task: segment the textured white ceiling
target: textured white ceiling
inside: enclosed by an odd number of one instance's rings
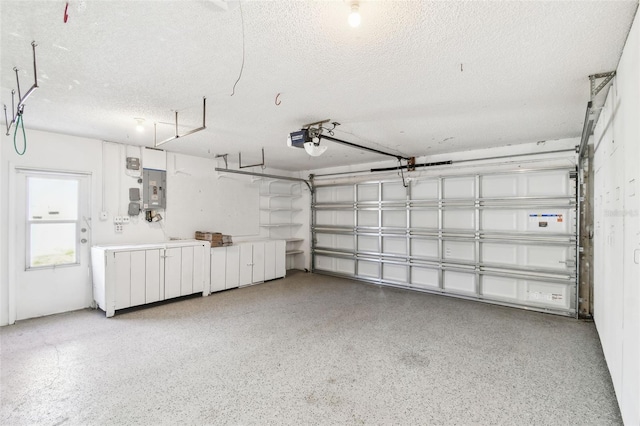
[[[23,91],[32,81],[30,41],[37,40],[39,88],[26,104],[24,119],[27,127],[124,143],[153,146],[153,122],[171,122],[176,108],[185,124],[181,132],[200,125],[202,96],[207,96],[207,130],[163,145],[169,151],[205,156],[228,153],[234,158],[242,151],[243,162],[257,161],[264,146],[267,166],[293,171],[379,160],[385,157],[327,142],[330,148],[322,157],[308,157],[304,150],[286,148],[286,135],[303,124],[327,118],[342,123],[335,136],[356,143],[416,156],[579,136],[588,97],[588,75],[615,69],[638,4],[634,1],[550,1],[502,2],[360,1],[362,24],[357,30],[348,26],[349,1],[243,1],[245,57],[244,69],[234,95],[230,96],[242,62],[242,29],[240,3],[230,3],[226,13],[209,1],[69,1],[67,24],[63,22],[65,1],[1,1],[1,102],[10,104],[10,90],[16,86],[12,67],[19,66]],[[142,134],[135,132],[135,117],[144,117],[147,130]],[[173,127],[160,124],[159,139],[170,137]],[[278,92],[281,105],[274,104]]]

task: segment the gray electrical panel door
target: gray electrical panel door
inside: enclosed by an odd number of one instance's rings
[[[166,171],[163,171],[151,169],[143,169],[143,209],[147,210],[162,209],[166,208]]]

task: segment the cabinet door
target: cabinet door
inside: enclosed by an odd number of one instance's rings
[[[138,251],[132,251],[130,259],[131,265],[131,283],[130,298],[131,306],[136,306],[146,304],[146,275],[145,271],[146,267],[146,260],[145,251],[140,250]]]
[[[276,240],[275,243],[275,277],[278,278],[285,277],[286,273],[286,240]]]
[[[209,251],[206,247],[200,246],[194,246],[193,249],[194,253],[193,260],[193,285],[192,292],[195,293],[200,292],[204,292],[205,288],[205,276],[209,277],[208,274],[205,274],[205,262],[208,266],[209,262]],[[206,294],[209,294],[208,287],[208,280],[207,278],[207,289]]]
[[[115,310],[126,308],[131,306],[130,294],[131,292],[131,261],[130,252],[114,252],[115,262],[114,261],[115,270],[115,282],[113,283],[115,288]]]
[[[252,283],[253,256],[253,244],[250,243],[240,244],[240,259],[239,282],[239,286],[247,285]]]
[[[220,291],[225,289],[226,271],[226,259],[227,247],[211,248],[211,265],[210,274],[211,284],[210,291],[215,292]]]
[[[265,279],[265,242],[259,242],[257,243],[252,243],[253,248],[252,273],[252,283],[263,282]]]
[[[179,297],[181,293],[181,266],[182,262],[181,259],[182,249],[178,247],[179,248],[169,248],[164,250],[165,276],[164,285],[165,299]]]
[[[276,278],[276,241],[268,241],[264,243],[264,281],[271,280]]]
[[[161,293],[161,281],[160,254],[160,250],[146,250],[145,253],[146,272],[145,281],[145,303],[152,303],[163,299],[165,297]]]
[[[194,247],[181,247],[181,288],[180,295],[189,295],[193,293],[193,282],[194,260]]]
[[[225,289],[234,288],[239,287],[240,253],[240,246],[227,246],[226,249],[226,258],[225,281]]]

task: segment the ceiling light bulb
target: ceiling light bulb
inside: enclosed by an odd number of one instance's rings
[[[360,25],[361,19],[359,12],[359,7],[357,3],[353,3],[351,6],[351,13],[350,13],[348,18],[348,22],[351,27],[357,27]]]
[[[304,144],[304,148],[308,155],[316,157],[321,155],[326,151],[328,147],[327,146],[323,146],[317,145],[312,142],[305,142]]]
[[[144,119],[137,118],[136,121],[137,121],[136,130],[139,132],[144,132],[145,129],[143,125]]]

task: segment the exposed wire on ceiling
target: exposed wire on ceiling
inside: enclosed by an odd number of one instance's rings
[[[242,61],[240,71],[238,77],[233,86],[231,96],[235,95],[235,89],[242,76],[245,62],[245,33],[243,13],[242,7],[242,3],[243,2],[239,1],[239,6],[241,19],[242,33]]]
[[[279,99],[279,97],[281,94],[282,93],[278,93],[276,96],[275,101],[275,105],[278,106],[282,103]]]

